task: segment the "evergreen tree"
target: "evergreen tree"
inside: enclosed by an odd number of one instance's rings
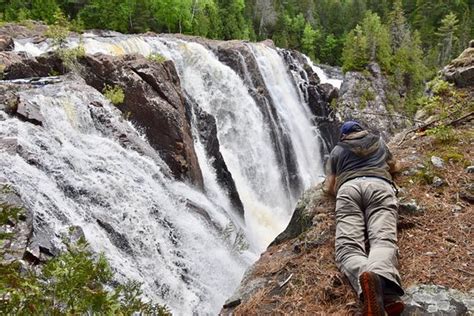
[[[221,20],[223,21],[222,26],[222,38],[226,40],[235,39],[247,39],[250,33],[249,29],[251,26],[247,22],[243,14],[245,6],[245,0],[218,0],[218,4]]]
[[[403,9],[401,0],[395,0],[393,10],[389,14],[389,23],[390,35],[392,50],[394,52],[402,46],[403,41],[405,41],[409,35],[409,29],[405,15]]]
[[[377,14],[368,11],[361,25],[357,25],[355,29],[350,32],[347,37],[342,55],[344,71],[353,70],[361,70],[370,62],[378,62],[382,69],[388,70],[390,66],[391,53],[389,33],[386,27],[381,23],[380,18]]]
[[[458,30],[458,22],[457,16],[451,12],[442,19],[440,27],[438,29],[436,34],[439,38],[438,47],[439,45],[439,52],[438,63],[440,66],[445,64],[451,60],[453,56],[453,47],[457,39],[456,34],[457,29]]]

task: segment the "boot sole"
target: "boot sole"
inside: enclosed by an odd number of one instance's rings
[[[364,309],[363,316],[383,316],[387,315],[383,307],[377,301],[377,296],[383,295],[381,293],[377,293],[377,288],[378,286],[377,281],[373,275],[368,272],[363,272],[360,277],[360,284],[362,289],[364,300]]]

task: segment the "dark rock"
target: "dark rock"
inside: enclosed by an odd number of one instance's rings
[[[54,73],[57,74],[65,74],[65,68],[61,60],[55,54],[51,53],[44,56],[40,56],[36,58],[31,58],[24,54],[15,52],[0,52],[0,64],[4,64],[3,75],[3,79],[7,80],[11,80],[36,77],[47,77]]]
[[[222,187],[226,189],[228,195],[233,207],[243,218],[244,212],[244,208],[239,195],[234,181],[232,175],[228,169],[220,151],[219,141],[217,137],[217,128],[215,118],[201,109],[197,104],[194,103],[188,106],[191,106],[196,118],[196,124],[199,134],[198,136],[204,145],[208,158],[211,159],[211,163],[216,173],[217,180]],[[186,102],[192,102],[189,96]]]
[[[20,102],[15,113],[16,116],[20,118],[20,119],[31,123],[37,125],[42,125],[44,119],[40,109],[40,105],[39,104],[35,102],[31,102],[30,100],[20,100]]]
[[[13,38],[7,35],[0,35],[0,51],[12,51],[14,48],[14,43]]]
[[[412,214],[413,215],[419,214],[424,211],[423,210],[422,207],[419,206],[416,200],[413,199],[409,201],[400,201],[399,205],[399,209],[400,213]]]
[[[2,212],[9,208],[17,208],[21,209],[21,215],[17,219],[11,218],[8,224],[0,226],[0,232],[7,232],[12,233],[12,238],[5,239],[0,245],[0,252],[4,254],[3,258],[0,258],[0,260],[14,261],[22,259],[27,251],[30,237],[33,231],[33,226],[32,213],[29,208],[26,207],[18,194],[10,187],[6,181],[0,179],[0,208]]]
[[[157,150],[169,167],[174,177],[184,180],[189,180],[202,189],[203,184],[202,176],[194,149],[189,122],[186,119],[184,98],[181,91],[180,82],[174,64],[170,61],[159,63],[152,62],[139,55],[116,57],[97,54],[93,56],[87,56],[80,61],[84,68],[83,75],[87,83],[101,92],[106,85],[114,86],[118,85],[124,90],[125,100],[118,108],[133,122],[138,126],[142,128],[151,146]]]
[[[130,255],[133,254],[133,250],[126,236],[117,231],[112,225],[102,220],[98,219],[97,220],[98,225],[106,231],[112,244],[121,250]]]
[[[434,187],[440,187],[444,185],[445,184],[444,180],[436,176],[433,178],[432,185]]]
[[[44,33],[48,30],[48,26],[41,22],[29,20],[27,25],[22,25],[15,23],[8,23],[0,27],[0,35],[5,35],[10,36],[14,38],[35,38],[36,41],[40,40],[40,38],[44,38]]]
[[[474,183],[469,183],[462,186],[459,195],[460,198],[472,204],[473,202],[474,204]]]
[[[471,174],[469,173],[474,173],[474,165],[470,165],[472,166],[468,166],[465,170],[465,172]]]

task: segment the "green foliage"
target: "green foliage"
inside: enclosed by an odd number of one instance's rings
[[[317,37],[317,32],[313,29],[309,23],[306,23],[303,31],[303,35],[301,40],[302,52],[306,54],[313,60],[315,60],[314,49],[315,44]]]
[[[148,56],[147,57],[148,60],[158,63],[162,63],[168,59],[162,55],[158,53],[153,53],[155,54],[151,54]]]
[[[121,315],[131,315],[135,313],[162,315],[170,315],[166,307],[143,302],[141,298],[141,283],[130,281],[111,290],[113,274],[104,256],[100,254],[96,258],[90,250],[87,242],[82,238],[75,243],[66,243],[67,251],[47,262],[43,267],[42,272],[37,272],[31,269],[23,270],[19,262],[0,265],[0,294],[4,298],[0,302],[0,312],[7,314],[23,315],[34,314],[63,315],[96,314]]]
[[[116,85],[112,86],[106,84],[103,90],[103,93],[106,98],[110,100],[111,103],[115,105],[119,105],[123,103],[124,101],[125,96],[124,91],[120,86]]]
[[[457,39],[456,33],[458,29],[458,24],[459,22],[456,15],[452,12],[450,12],[441,20],[441,24],[436,33],[439,38],[438,46],[439,48],[439,52],[438,65],[444,65],[448,62],[453,58],[453,48]]]
[[[63,12],[58,8],[55,12],[54,17],[54,21],[53,25],[49,26],[45,36],[51,38],[53,42],[53,45],[57,50],[65,47],[67,37],[69,34],[69,23]]]
[[[389,67],[391,59],[390,48],[390,38],[387,28],[381,22],[380,17],[376,14],[369,11],[368,10],[361,25],[357,25],[355,29],[348,34],[342,55],[343,65],[343,71],[356,70],[363,70],[368,63],[373,62],[379,63],[382,68],[387,70]]]
[[[449,94],[453,85],[442,79],[438,77],[431,81],[427,84],[427,88],[435,95],[445,95]]]
[[[60,49],[56,52],[63,62],[63,66],[65,67],[65,70],[73,70],[77,68],[78,66],[77,60],[85,56],[85,49],[83,45],[79,43],[79,45],[73,48],[64,48]]]
[[[427,130],[427,134],[434,137],[437,142],[443,144],[448,144],[453,142],[457,140],[458,139],[453,128],[450,126],[442,125],[438,125],[440,126],[437,126]]]

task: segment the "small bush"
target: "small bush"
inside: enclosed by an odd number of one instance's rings
[[[450,143],[458,139],[457,138],[457,137],[454,130],[451,126],[441,125],[440,125],[433,128],[427,130],[427,134],[434,137],[437,142],[444,144]]]
[[[77,60],[82,57],[84,57],[86,53],[84,47],[81,42],[77,47],[73,48],[61,48],[56,51],[56,53],[61,60],[62,60],[65,70],[73,70],[77,68],[78,64]]]
[[[54,24],[48,27],[48,29],[45,34],[45,36],[52,39],[53,45],[57,49],[65,48],[67,37],[69,34],[69,22],[62,11],[59,8],[54,15]]]
[[[147,59],[153,62],[160,63],[162,63],[168,59],[162,55],[158,53],[153,53],[155,54],[149,54],[151,55],[147,56]]]
[[[46,263],[40,273],[29,269],[25,270],[18,261],[8,264],[0,263],[0,313],[7,315],[95,315],[132,315],[136,313],[140,314],[165,316],[170,314],[166,307],[143,302],[141,298],[142,293],[140,282],[130,281],[111,290],[113,274],[105,258],[102,254],[95,258],[86,241],[82,238],[74,244],[67,244],[67,251]]]
[[[452,84],[448,83],[448,82],[441,79],[442,78],[437,77],[428,83],[427,86],[433,93],[435,95],[448,95],[452,92],[451,91]]]
[[[125,96],[124,91],[121,87],[117,85],[111,86],[106,84],[103,90],[103,94],[106,98],[110,100],[111,103],[115,105],[119,105],[123,103],[124,101]]]

